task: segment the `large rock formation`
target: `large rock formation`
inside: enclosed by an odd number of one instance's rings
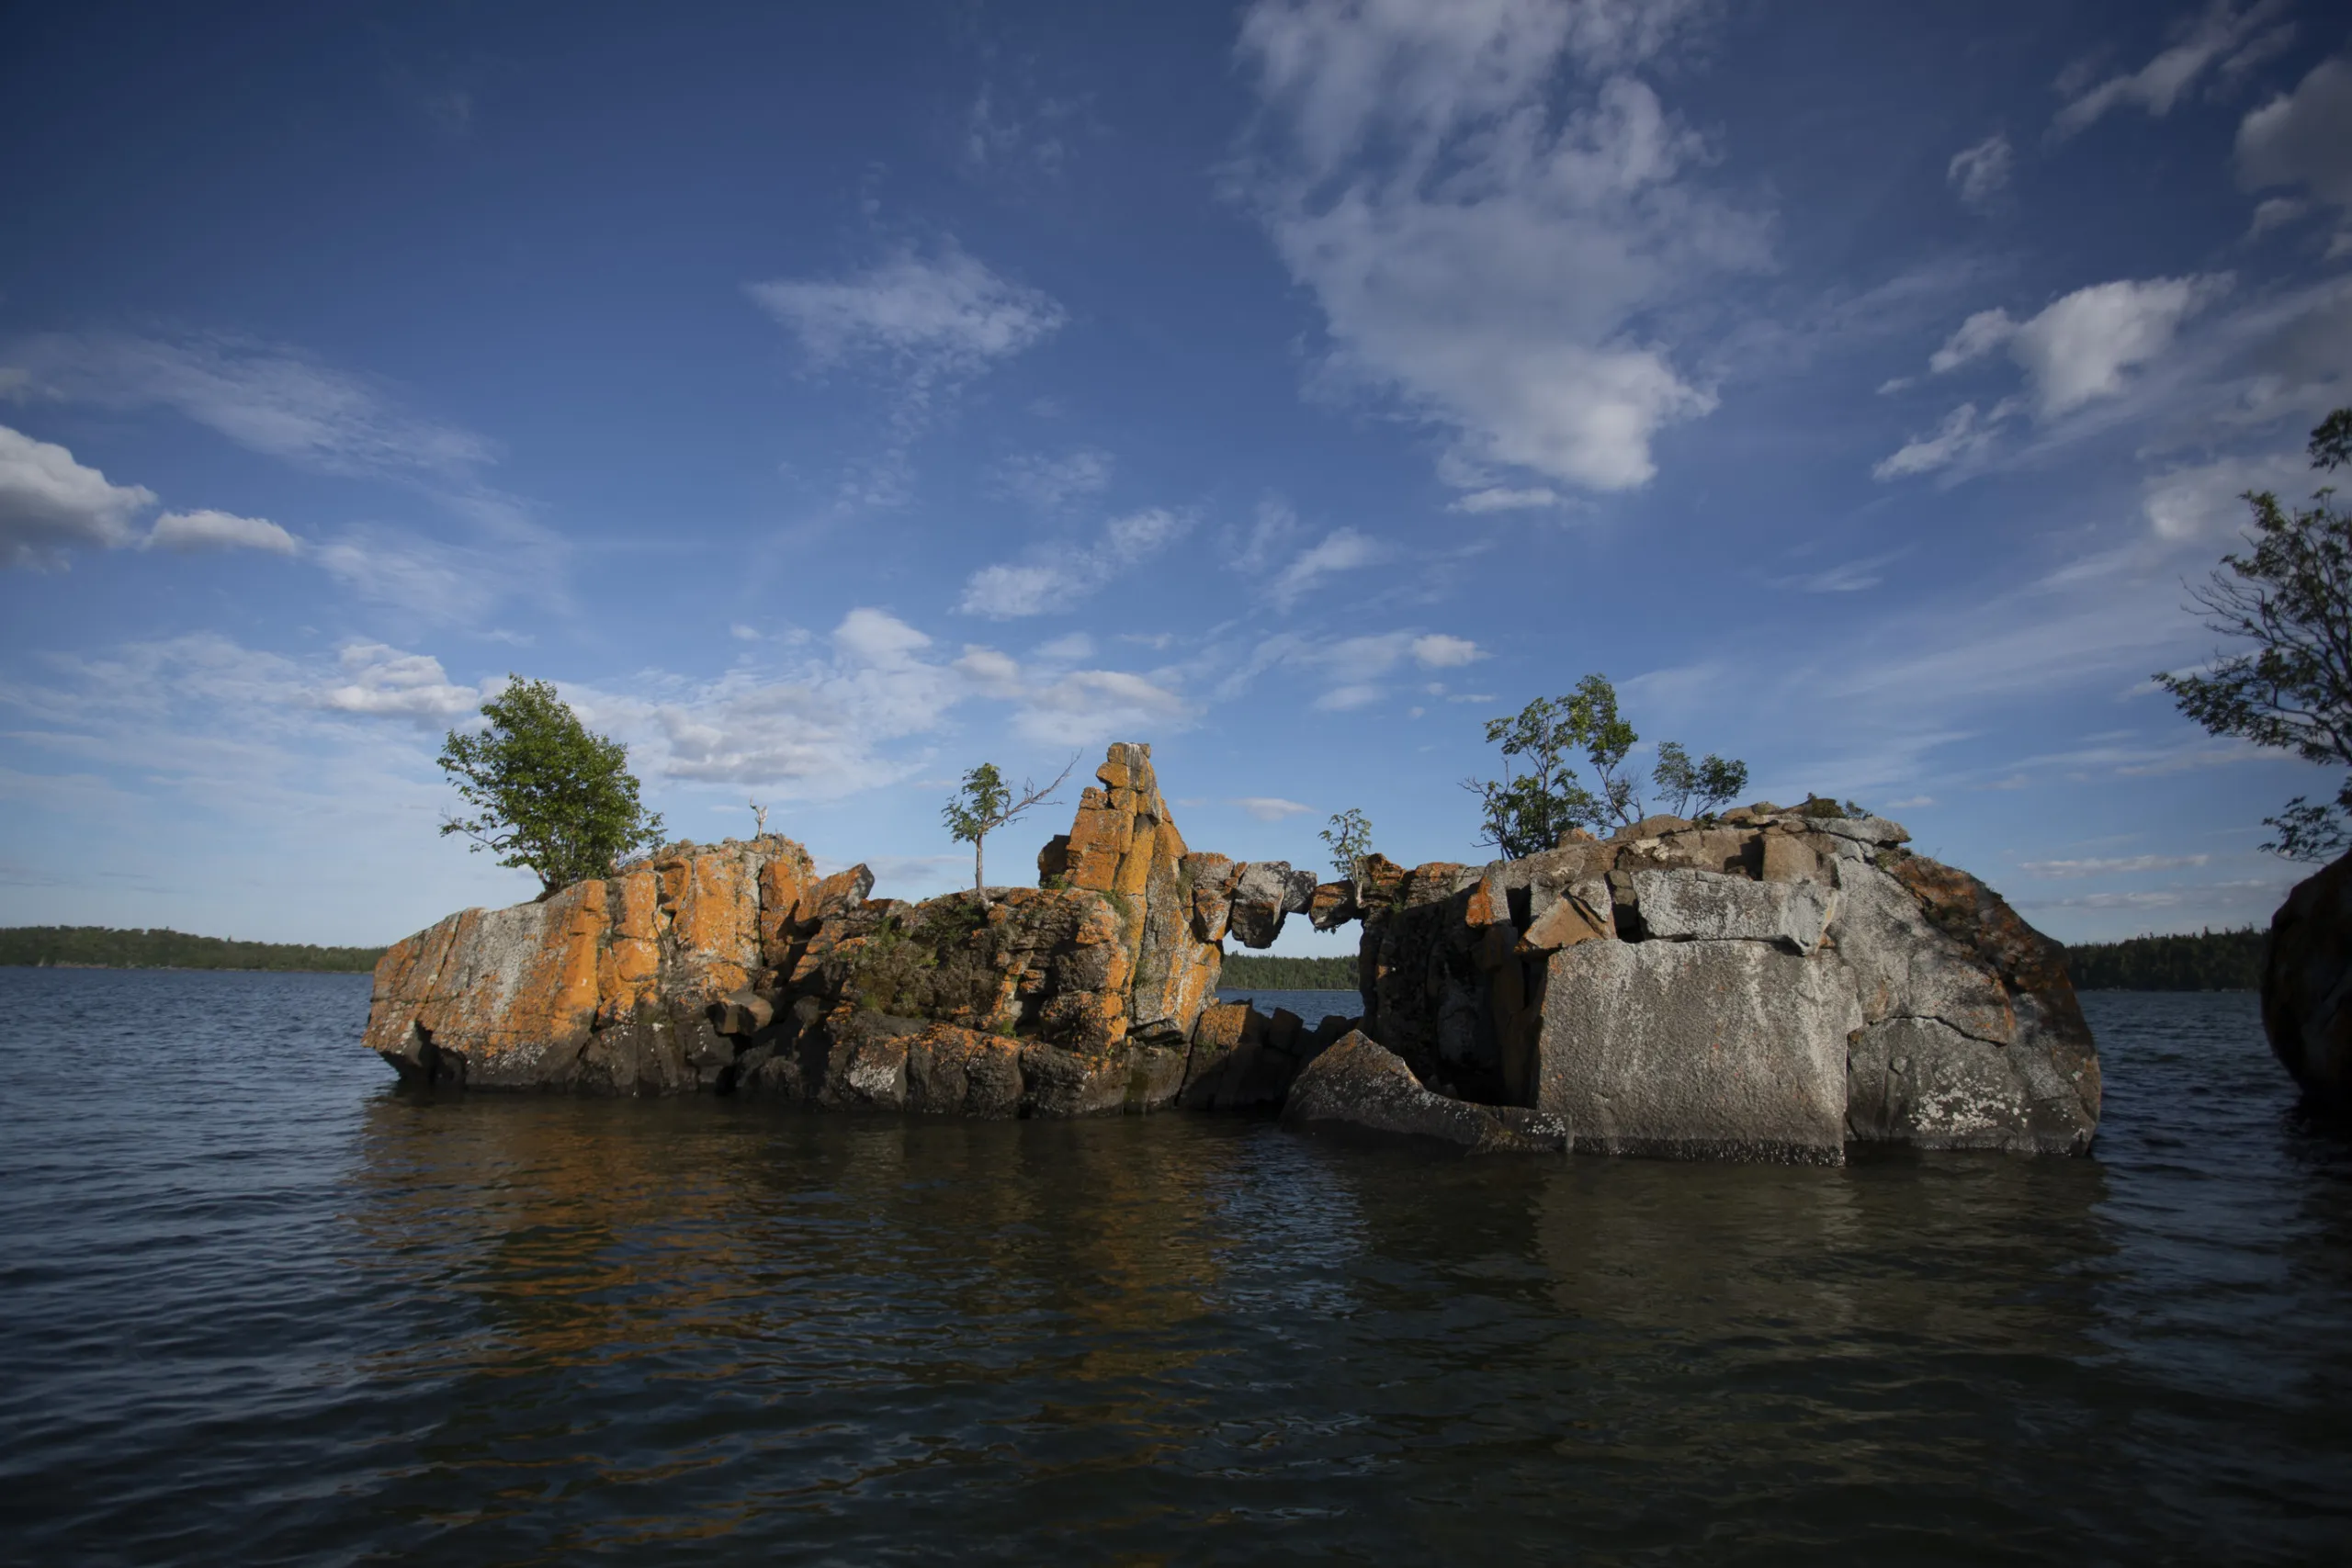
[[[2352,1111],[2352,854],[2347,854],[2296,886],[2273,917],[2266,954],[2261,991],[2263,1022],[2273,1051],[2313,1106],[2334,1112]]]
[[[907,902],[876,898],[862,865],[820,879],[801,847],[782,837],[672,850],[535,905],[459,914],[391,949],[379,967],[366,1043],[419,1083],[627,1093],[740,1091],[834,1106],[975,1116],[1073,1115],[1111,1110],[1295,1108],[1292,1117],[1521,1148],[1552,1138],[1594,1153],[1836,1161],[1852,1142],[2081,1153],[2098,1124],[2098,1063],[2055,948],[1971,876],[1907,852],[1900,826],[1814,803],[1795,813],[1758,805],[1702,824],[1654,817],[1602,841],[1577,832],[1546,852],[1480,867],[1441,862],[1408,869],[1372,855],[1351,880],[1322,885],[1283,862],[1241,863],[1189,849],[1172,821],[1145,745],[1116,744],[1039,863],[1041,886]],[[1295,912],[1326,930],[1360,919],[1363,1017],[1306,1029],[1297,1016],[1215,998],[1226,937],[1264,947]],[[2344,1083],[2346,1025],[2335,1007],[2345,953],[2338,934],[2277,987],[2272,1037],[2297,1040],[2307,1082]],[[2339,865],[2296,893],[2304,905],[2346,898]],[[1360,1022],[1364,1038],[1325,1063],[1336,1042]]]
[[[1374,859],[1363,876],[1364,1028],[1430,1083],[1476,1099],[1533,1106],[1567,1122],[1579,1151],[1838,1161],[1848,1142],[2083,1153],[2096,1131],[2100,1088],[2095,1049],[2062,966],[2062,953],[1973,877],[1903,850],[1908,834],[1884,819],[1788,812],[1759,805],[1707,825],[1654,817],[1601,841],[1576,833],[1555,850],[1481,868],[1441,863],[1408,870]]]
[[[678,845],[607,879],[581,883],[539,904],[461,913],[393,947],[379,966],[366,1040],[407,1078],[425,1084],[649,1094],[711,1089],[879,1109],[986,1116],[1063,1115],[1168,1105],[1185,1094],[1204,1106],[1277,1103],[1302,1057],[1296,1018],[1212,1007],[1223,948],[1204,936],[1186,849],[1156,784],[1147,746],[1116,744],[1079,805],[1073,829],[1041,855],[1042,886],[955,894],[917,904],[870,898],[872,874],[861,865],[820,880],[802,847],[779,836],[706,847]],[[1204,1010],[1219,1014],[1198,1073],[1188,1072]]]

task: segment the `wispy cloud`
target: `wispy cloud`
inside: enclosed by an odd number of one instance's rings
[[[2211,857],[2201,853],[2189,855],[2146,854],[2126,857],[2047,860],[2024,862],[2019,868],[2030,875],[2046,878],[2076,878],[2111,874],[2134,874],[2204,866]]]
[[[1067,318],[1061,306],[1043,292],[1007,279],[949,242],[929,257],[906,250],[868,269],[836,278],[781,278],[745,286],[749,296],[797,340],[809,363],[818,369],[849,367],[878,370],[900,380],[910,400],[924,405],[939,392],[1033,346],[1059,329]]]
[[[2077,86],[2069,76],[2059,84],[2069,98],[2053,120],[2052,135],[2061,139],[2072,136],[2119,107],[2138,107],[2155,118],[2166,115],[2211,69],[2232,83],[2253,65],[2280,51],[2293,37],[2292,24],[2271,26],[2286,8],[2286,0],[2256,0],[2241,7],[2231,0],[2211,0],[2202,11],[2174,25],[2174,41],[2136,71],[2111,75],[2089,86]]]
[[[1112,519],[1102,526],[1099,543],[1041,553],[1028,563],[995,563],[971,574],[957,607],[961,613],[998,619],[1015,619],[1069,610],[1118,577],[1149,560],[1190,528],[1190,516],[1157,507]]]
[[[1997,132],[1984,141],[1953,154],[1947,167],[1947,181],[1962,205],[1979,212],[1989,209],[2009,183],[2015,155],[2006,134]]]
[[[1228,802],[1257,820],[1267,822],[1278,821],[1293,816],[1311,813],[1314,807],[1278,796],[1251,796],[1236,798]]]
[[[283,527],[266,519],[242,516],[215,510],[171,512],[160,515],[141,544],[141,548],[158,548],[185,553],[250,549],[288,556],[300,554],[301,544]]]

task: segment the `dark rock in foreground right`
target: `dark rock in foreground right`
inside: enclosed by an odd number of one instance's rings
[[[2334,1111],[2352,1111],[2352,854],[2346,854],[2295,886],[2274,916],[2266,953],[2261,993],[2264,1028],[2275,1054],[2314,1107]]]

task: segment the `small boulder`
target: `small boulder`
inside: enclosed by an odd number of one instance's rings
[[[1746,940],[1775,942],[1803,954],[1815,952],[1828,923],[1831,907],[1828,893],[1812,881],[1755,882],[1740,876],[1702,871],[1663,872],[1644,870],[1629,874],[1643,923],[1650,938],[1668,940]]]
[[[1426,1089],[1404,1061],[1356,1029],[1320,1053],[1299,1073],[1283,1110],[1283,1125],[1299,1129],[1341,1129],[1443,1142],[1475,1152],[1565,1153],[1568,1143],[1567,1128],[1555,1118],[1517,1107],[1487,1106],[1448,1099]]]
[[[1327,931],[1361,918],[1362,910],[1357,898],[1356,886],[1352,879],[1344,879],[1337,882],[1318,885],[1314,890],[1306,909],[1314,930]]]
[[[1228,933],[1250,948],[1263,949],[1271,946],[1277,938],[1289,908],[1291,873],[1287,862],[1250,863],[1240,867],[1231,896]]]

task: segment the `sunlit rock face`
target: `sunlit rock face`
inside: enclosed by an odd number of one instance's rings
[[[1654,816],[1601,840],[1581,833],[1519,861],[1401,866],[1372,854],[1344,881],[1190,849],[1174,824],[1145,745],[1118,743],[1039,860],[1039,886],[957,893],[916,903],[876,898],[863,865],[820,878],[802,846],[779,837],[673,848],[530,906],[459,913],[390,950],[378,971],[366,1043],[418,1084],[637,1094],[718,1090],[905,1113],[1007,1117],[1159,1110],[1273,1111],[1338,1040],[1361,1026],[1363,1046],[1308,1081],[1363,1124],[1519,1128],[1525,1117],[1478,1120],[1500,1107],[1531,1113],[1577,1151],[1663,1156],[1837,1161],[1853,1143],[2080,1153],[2098,1125],[2099,1066],[2056,948],[1972,876],[1910,853],[1896,823],[1758,805],[1704,823]],[[1293,913],[1327,931],[1360,919],[1363,1014],[1308,1028],[1296,1014],[1216,999],[1226,939],[1269,946]]]
[[[1193,1072],[1193,1038],[1215,998],[1229,903],[1198,899],[1187,849],[1159,789],[1147,745],[1114,744],[1079,803],[1073,826],[1040,855],[1041,886],[962,892],[918,903],[870,898],[873,876],[862,864],[820,879],[802,846],[779,837],[673,849],[537,903],[497,911],[466,910],[393,947],[379,967],[366,1040],[407,1078],[426,1085],[642,1094],[712,1090],[785,1097],[831,1106],[975,1116],[1060,1115],[1161,1108],[1185,1096],[1206,1105],[1278,1104],[1306,1042],[1293,1015],[1250,1014],[1226,1048]],[[1270,941],[1289,904],[1303,908],[1314,884],[1280,867],[1271,909],[1258,908],[1261,867],[1231,867],[1251,930]]]
[[[1363,890],[1365,1029],[1431,1085],[1473,1099],[1533,1107],[1567,1123],[1577,1150],[1619,1154],[1837,1162],[1851,1142],[2080,1154],[2097,1131],[2098,1061],[2056,947],[1971,875],[1906,852],[1905,830],[1881,818],[1813,816],[1758,806],[1706,824],[1652,817],[1603,841],[1574,833],[1554,851],[1487,866],[1368,864]]]

